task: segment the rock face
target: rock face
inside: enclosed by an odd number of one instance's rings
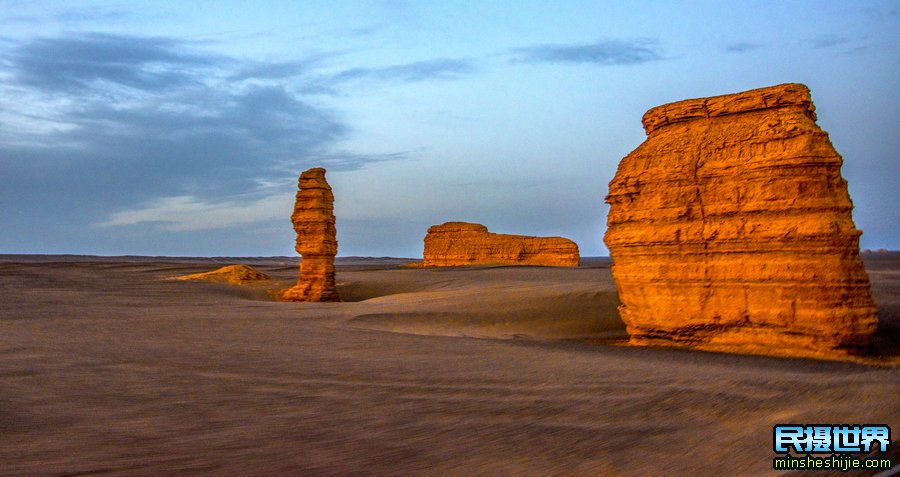
[[[326,170],[322,168],[313,168],[302,173],[299,179],[299,187],[291,220],[297,236],[295,249],[302,257],[297,285],[285,291],[282,295],[282,299],[289,301],[318,302],[329,302],[340,301],[335,286],[335,277],[334,258],[337,252],[335,217],[333,213],[334,196],[330,187],[325,179]]]
[[[653,108],[642,117],[648,139],[621,161],[606,198],[610,206],[605,240],[613,260],[612,271],[622,304],[619,310],[634,344],[667,343],[721,351],[801,356],[840,357],[866,350],[878,325],[868,279],[858,253],[859,232],[851,219],[852,203],[840,171],[842,160],[818,125],[807,86],[786,84],[734,94],[682,101]]]
[[[172,277],[176,280],[188,281],[199,280],[240,285],[257,281],[269,280],[269,276],[247,265],[239,264],[226,266],[210,272],[201,273]]]
[[[490,233],[484,225],[462,222],[448,222],[430,227],[424,241],[424,266],[455,266],[489,264],[559,266],[578,267],[580,259],[577,246],[573,241],[560,237],[537,237]]]

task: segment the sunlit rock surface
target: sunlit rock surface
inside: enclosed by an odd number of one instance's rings
[[[606,198],[610,206],[605,240],[613,260],[613,273],[622,305],[619,310],[634,344],[666,343],[724,351],[801,356],[840,357],[865,351],[878,325],[869,282],[858,252],[859,235],[851,217],[852,203],[840,171],[842,159],[832,146],[826,132],[819,128],[808,88],[800,84],[786,84],[722,96],[686,100],[653,108],[642,117],[648,139],[621,161]]]
[[[282,295],[282,299],[289,301],[318,302],[329,302],[340,301],[335,286],[335,277],[334,258],[337,252],[335,217],[333,211],[334,195],[325,178],[326,169],[320,168],[313,168],[302,173],[299,180],[294,210],[291,219],[297,236],[295,249],[302,257],[297,285],[285,291]]]
[[[246,283],[264,280],[268,280],[270,277],[264,273],[258,271],[251,266],[240,264],[221,267],[215,271],[172,277],[176,280],[189,281],[198,280],[241,285]]]
[[[560,237],[534,237],[528,236],[490,233],[484,225],[462,222],[449,222],[430,227],[424,241],[424,266],[455,266],[488,264],[559,266],[578,267],[580,260],[578,248],[573,241]]]

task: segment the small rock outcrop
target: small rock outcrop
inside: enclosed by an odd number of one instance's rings
[[[176,280],[188,281],[199,280],[220,283],[226,283],[240,285],[258,281],[269,280],[269,276],[256,270],[250,266],[241,264],[225,266],[210,272],[201,273],[172,277]]]
[[[868,279],[858,252],[859,232],[851,219],[852,203],[840,171],[842,159],[818,125],[808,88],[800,84],[786,84],[734,94],[682,101],[653,108],[642,117],[648,139],[621,161],[606,198],[610,206],[605,240],[613,260],[612,271],[622,304],[619,311],[634,344],[666,343],[729,352],[837,358],[866,351],[878,324]]]
[[[578,267],[580,259],[578,248],[573,241],[560,237],[537,237],[490,233],[484,225],[462,222],[449,222],[430,227],[424,241],[424,267],[476,265],[529,265]]]
[[[331,188],[325,180],[326,169],[321,168],[313,168],[302,173],[299,179],[295,205],[291,219],[297,236],[295,249],[302,257],[300,264],[298,284],[282,293],[282,299],[286,301],[319,302],[334,302],[339,300],[335,284],[334,258],[337,252],[335,217],[333,213],[334,196]]]

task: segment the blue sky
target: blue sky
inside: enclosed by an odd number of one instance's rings
[[[602,201],[619,160],[645,140],[640,118],[648,108],[676,100],[729,93],[791,81],[810,86],[820,122],[843,157],[862,247],[900,249],[899,187],[900,2],[501,1],[485,2],[425,1],[139,2],[0,1],[0,253],[52,253],[232,256],[293,255],[294,234],[289,221],[298,173],[315,165],[325,167],[335,193],[340,255],[420,257],[427,227],[450,220],[479,221],[495,232],[563,236],[576,240],[584,256],[607,254],[602,242],[607,208]]]

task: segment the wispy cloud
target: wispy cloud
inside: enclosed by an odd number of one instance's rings
[[[180,196],[160,198],[132,209],[111,214],[107,220],[94,225],[101,227],[126,226],[145,224],[155,224],[162,230],[175,232],[224,229],[236,226],[284,218],[290,214],[291,201],[286,199],[283,193],[253,200],[239,201],[209,202],[193,196]]]
[[[810,47],[813,49],[820,49],[833,47],[845,44],[851,41],[849,38],[843,36],[832,34],[824,34],[809,40]]]
[[[410,83],[434,80],[454,80],[476,72],[477,69],[472,61],[459,59],[446,59],[442,58],[402,64],[384,66],[351,68],[331,74],[322,75],[307,82],[303,88],[303,92],[310,93],[334,93],[347,84],[357,82]]]
[[[259,79],[274,80],[296,77],[306,73],[310,70],[310,66],[309,62],[303,61],[293,61],[291,62],[265,63],[254,64],[248,65],[233,73],[229,78],[233,80],[240,81],[250,79]]]
[[[743,53],[759,49],[763,46],[762,45],[753,43],[743,42],[737,42],[725,45],[724,50],[728,53]]]
[[[472,73],[475,69],[471,62],[462,60],[446,59],[431,60],[383,67],[367,68],[356,68],[340,72],[333,78],[339,81],[344,81],[358,79],[373,79],[383,81],[413,82],[434,79],[453,79],[465,74]]]
[[[658,46],[658,40],[645,38],[628,40],[604,40],[593,43],[569,45],[563,44],[547,44],[518,48],[511,50],[513,62],[522,62],[533,63],[538,62],[587,64],[608,65],[634,65],[659,60],[663,58]]]
[[[241,81],[250,79],[265,80],[280,80],[300,77],[311,74],[315,71],[315,68],[319,66],[334,55],[323,54],[322,53],[309,55],[302,59],[298,60],[275,62],[246,62],[238,67],[229,77],[230,80],[237,81]]]
[[[3,21],[8,22],[33,23],[45,24],[49,21],[54,21],[71,25],[73,23],[84,23],[110,21],[120,21],[131,16],[128,12],[124,10],[114,8],[94,7],[79,7],[77,8],[67,8],[48,15],[45,11],[40,14],[19,14],[11,12],[7,15],[3,16]]]
[[[338,171],[346,171],[359,169],[361,164],[369,165],[387,162],[416,160],[417,154],[413,152],[406,151],[382,154],[363,154],[344,151],[334,151],[313,155],[311,158],[312,162],[321,165],[329,170]]]

